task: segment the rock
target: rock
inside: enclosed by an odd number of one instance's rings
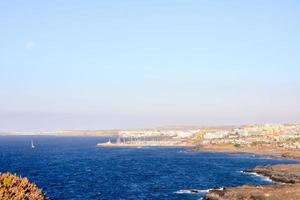
[[[252,170],[246,170],[243,172],[252,173],[256,173],[260,175],[266,176],[274,181],[278,182],[287,183],[285,184],[277,184],[269,186],[246,186],[227,188],[223,190],[211,190],[206,196],[203,200],[296,200],[300,199],[300,164],[285,164],[283,165],[263,166],[259,166]]]
[[[252,173],[256,173],[260,175],[262,175],[268,177],[272,180],[276,182],[287,183],[292,183],[292,184],[296,183],[300,183],[300,165],[298,164],[286,164],[288,165],[283,165],[265,166],[266,167],[259,166],[252,170],[245,170],[244,172]]]

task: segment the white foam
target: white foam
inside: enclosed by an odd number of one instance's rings
[[[207,189],[203,190],[197,189],[182,189],[178,191],[174,192],[177,194],[205,194],[212,190],[222,190],[224,189],[222,186],[221,188]]]
[[[214,190],[218,190],[223,191],[224,189],[225,188],[222,187],[218,188],[214,189]]]
[[[247,174],[258,177],[265,181],[269,182],[273,182],[274,181],[269,178],[269,177],[261,175],[257,173],[253,172],[247,172],[241,171],[241,173]]]
[[[174,192],[177,194],[196,194],[201,193],[199,194],[203,193],[207,193],[211,190],[207,189],[209,190],[205,190],[191,189],[181,189],[181,190]]]

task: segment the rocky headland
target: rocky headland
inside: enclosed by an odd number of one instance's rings
[[[282,165],[263,166],[259,166],[254,169],[250,170],[244,170],[244,172],[249,173],[255,173],[260,175],[265,176],[269,178],[275,182],[281,183],[292,184],[300,183],[300,164],[280,164]]]
[[[300,164],[279,164],[281,165],[263,166],[259,166],[253,169],[244,170],[245,173],[253,173],[267,177],[273,181],[274,181],[274,184],[269,186],[252,186],[246,185],[238,187],[233,187],[225,188],[221,190],[210,190],[204,199],[205,200],[300,200]]]

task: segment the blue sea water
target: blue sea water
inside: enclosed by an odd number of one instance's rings
[[[202,152],[192,153],[186,153],[184,148],[96,148],[96,143],[106,141],[108,138],[94,137],[54,137],[12,136],[0,136],[0,172],[11,172],[28,178],[42,188],[51,199],[58,200],[118,200],[125,199],[140,200],[145,199],[164,200],[168,199],[181,200],[193,200],[201,198],[202,194],[179,194],[175,192],[184,189],[206,189],[227,186],[236,186],[246,184],[270,184],[270,182],[258,177],[241,173],[241,170],[252,168],[258,165],[264,165],[282,163],[292,163],[296,161],[256,157],[252,155],[228,155],[221,153],[206,153]],[[37,148],[31,149],[31,138]]]

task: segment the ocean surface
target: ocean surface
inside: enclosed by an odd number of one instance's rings
[[[221,153],[186,153],[184,148],[96,148],[96,142],[106,142],[108,138],[94,137],[47,137],[25,136],[0,136],[0,172],[11,172],[28,178],[45,191],[47,196],[54,200],[116,200],[127,199],[138,200],[142,199],[165,200],[171,199],[178,200],[194,200],[199,199],[205,194],[190,194],[179,191],[186,189],[198,189],[205,190],[210,188],[228,186],[236,186],[246,184],[272,184],[264,178],[241,173],[241,170],[252,168],[258,165],[264,165],[280,163],[292,163],[296,161],[275,159],[250,155],[228,155]],[[31,139],[33,139],[36,148],[31,149]]]

